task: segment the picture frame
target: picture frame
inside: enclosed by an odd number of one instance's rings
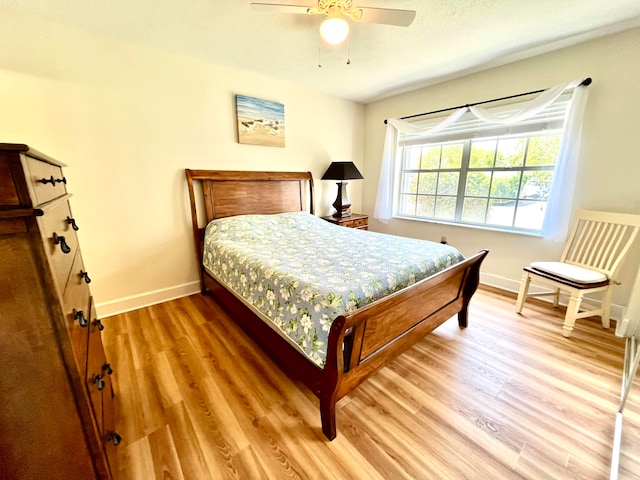
[[[285,127],[284,104],[278,102],[256,98],[240,94],[236,94],[236,114],[238,134],[238,143],[245,144],[279,147],[285,147]]]

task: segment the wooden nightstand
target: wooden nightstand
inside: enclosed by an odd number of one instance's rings
[[[364,230],[368,230],[368,215],[352,213],[350,217],[342,217],[326,216],[321,218],[331,223],[342,226],[351,228],[355,228]]]

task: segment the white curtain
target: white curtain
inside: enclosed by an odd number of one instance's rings
[[[527,119],[539,113],[553,103],[566,89],[573,88],[580,84],[580,81],[575,81],[564,84],[557,85],[546,90],[523,106],[521,109],[506,117],[492,113],[491,110],[477,106],[471,106],[470,111],[479,119],[488,123],[507,124],[513,124]]]
[[[392,215],[393,201],[393,182],[395,161],[397,149],[398,131],[390,122],[387,123],[381,168],[377,194],[374,210],[374,217],[387,224]]]
[[[437,133],[456,122],[469,108],[463,107],[452,113],[438,125],[427,129],[415,125],[400,119],[388,119],[385,138],[376,202],[374,209],[374,217],[383,223],[387,223],[392,216],[393,204],[393,181],[395,162],[397,151],[398,131],[405,133],[422,133],[428,135],[432,135]]]
[[[565,123],[564,132],[559,154],[555,165],[553,180],[547,204],[547,208],[541,232],[543,237],[559,242],[564,242],[567,236],[573,208],[573,195],[578,166],[579,150],[581,139],[583,115],[588,97],[588,89],[584,86],[579,86],[574,90]]]
[[[581,80],[576,80],[549,88],[524,105],[521,109],[507,116],[493,113],[490,109],[477,106],[465,107],[456,110],[442,122],[434,127],[421,127],[399,119],[388,119],[376,203],[373,217],[386,224],[393,214],[393,178],[398,138],[398,132],[414,134],[421,134],[425,137],[436,134],[456,122],[468,111],[482,121],[495,124],[513,124],[534,116],[549,106],[567,89],[575,88],[566,118],[563,139],[556,165],[542,233],[545,238],[551,238],[558,241],[565,240],[572,210],[571,201],[573,194],[583,114],[587,98],[587,88],[580,85]]]

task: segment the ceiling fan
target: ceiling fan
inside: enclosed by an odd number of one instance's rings
[[[346,19],[350,19],[359,22],[374,23],[401,26],[409,26],[413,21],[416,15],[416,11],[410,10],[391,9],[368,7],[353,7],[352,0],[317,0],[317,6],[312,6],[251,2],[251,7],[257,11],[315,15],[322,14],[326,16],[320,27],[320,34],[326,42],[336,45],[344,41],[349,32],[349,24]]]

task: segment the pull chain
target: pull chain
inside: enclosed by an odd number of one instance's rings
[[[348,35],[347,42],[347,60],[346,64],[349,65],[350,65],[351,61],[350,60],[350,36],[352,35]]]
[[[322,68],[322,40],[321,38],[318,50],[318,68]],[[350,55],[350,35],[347,40],[347,57],[346,64],[349,65],[351,64]]]

